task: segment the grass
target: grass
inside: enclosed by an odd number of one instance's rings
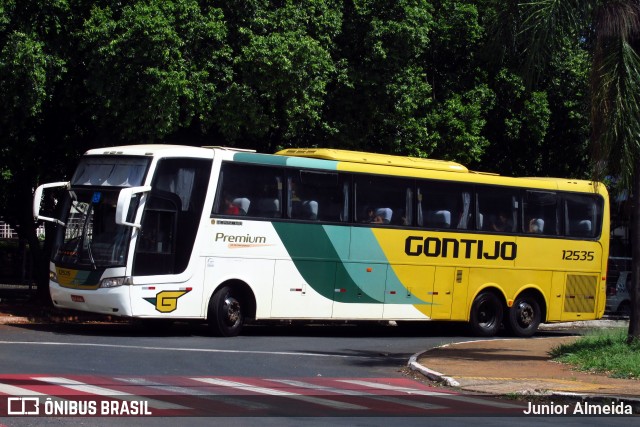
[[[550,353],[553,358],[561,362],[574,365],[578,370],[603,373],[615,378],[623,378],[640,379],[640,343],[626,344],[627,334],[627,328],[615,328],[617,329],[598,330],[584,336],[572,344],[561,345],[552,349]]]

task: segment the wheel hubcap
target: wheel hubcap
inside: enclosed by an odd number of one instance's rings
[[[492,325],[494,323],[496,314],[494,308],[489,304],[485,303],[480,306],[479,310],[478,319],[481,324],[488,326]]]
[[[535,314],[533,307],[529,304],[524,302],[519,304],[518,309],[518,318],[520,323],[525,326],[528,326],[532,324],[534,320]]]
[[[230,297],[225,298],[224,305],[226,316],[226,322],[230,327],[236,324],[240,321],[241,315],[241,307],[239,301],[234,298],[229,296]]]

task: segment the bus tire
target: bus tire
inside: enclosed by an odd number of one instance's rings
[[[541,321],[542,315],[541,309],[537,299],[533,295],[525,294],[517,297],[509,311],[508,316],[508,328],[513,335],[520,337],[529,337],[535,334]]]
[[[233,337],[239,335],[242,329],[245,317],[244,312],[243,300],[235,289],[230,286],[223,286],[214,293],[210,300],[207,321],[210,329],[214,336],[229,337]]]
[[[487,337],[495,336],[498,332],[503,318],[503,306],[499,298],[493,292],[481,292],[474,300],[471,309],[469,322],[472,331],[476,336]]]

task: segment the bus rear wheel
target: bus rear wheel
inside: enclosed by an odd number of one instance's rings
[[[499,298],[493,292],[483,292],[474,299],[471,310],[469,322],[473,333],[477,336],[486,337],[490,337],[496,335],[499,330],[503,317],[503,306]]]
[[[211,331],[215,336],[232,337],[239,335],[243,327],[245,315],[242,300],[238,292],[229,286],[223,286],[214,293],[210,300],[208,312],[208,324]]]
[[[541,321],[541,317],[542,315],[539,303],[535,297],[531,295],[523,295],[517,297],[509,311],[508,320],[508,328],[515,336],[522,337],[530,337],[536,332]]]

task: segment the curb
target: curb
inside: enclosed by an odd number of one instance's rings
[[[408,366],[411,370],[419,372],[428,378],[433,381],[442,382],[448,386],[455,387],[460,387],[460,383],[453,378],[445,375],[439,372],[432,370],[417,362],[418,358],[425,354],[431,350],[426,350],[415,354],[411,356],[408,362]],[[447,344],[434,348],[442,348],[447,347],[451,344]]]

